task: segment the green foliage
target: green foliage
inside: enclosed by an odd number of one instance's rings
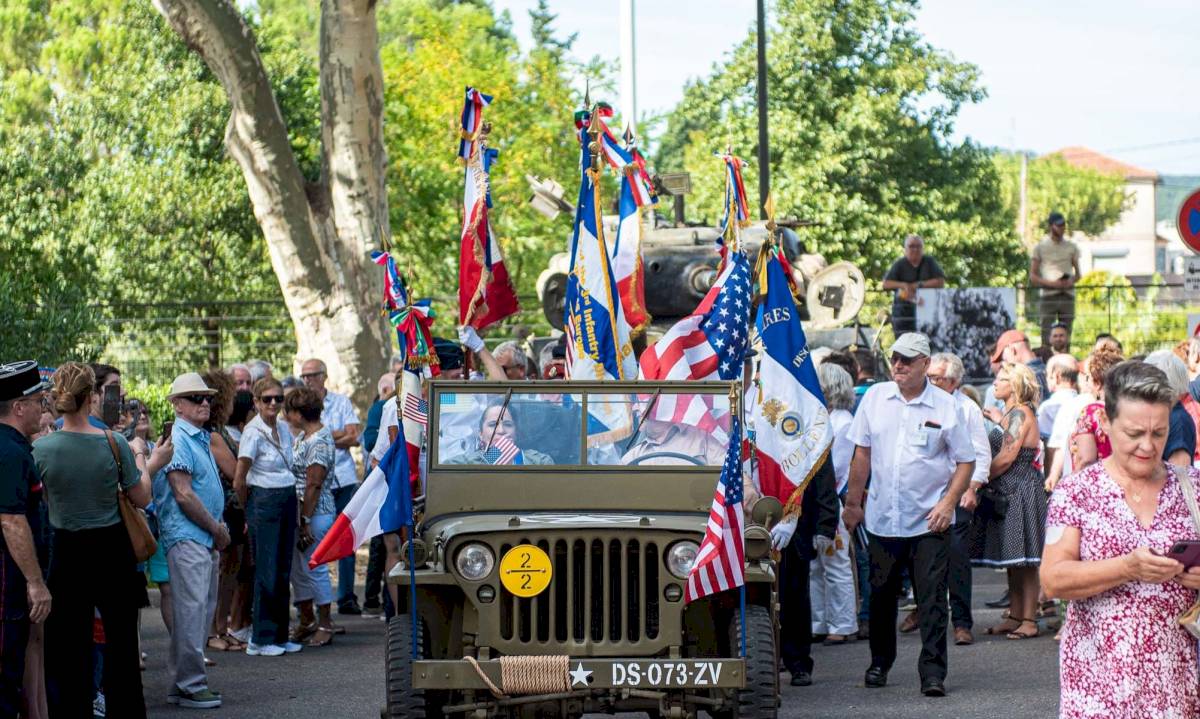
[[[150,413],[151,425],[151,436],[158,437],[164,421],[173,421],[174,411],[167,397],[170,390],[170,384],[147,383],[135,378],[129,378],[123,377],[122,380],[127,399],[137,399],[142,401]]]
[[[1071,165],[1061,155],[1049,155],[1028,160],[1026,185],[1027,205],[1025,242],[1031,246],[1046,235],[1046,219],[1051,211],[1061,212],[1067,219],[1069,231],[1078,231],[1090,236],[1097,236],[1117,221],[1123,211],[1131,205],[1132,197],[1125,194],[1123,177]],[[1002,199],[1007,210],[1014,217],[1020,213],[1020,155],[997,153],[993,158],[1001,183]]]
[[[983,98],[976,67],[958,62],[927,44],[912,25],[915,2],[907,0],[779,0],[768,37],[768,92],[772,194],[779,212],[820,223],[800,232],[810,251],[822,252],[831,261],[847,259],[860,265],[868,277],[879,278],[900,254],[902,237],[912,232],[921,234],[953,284],[1003,284],[1021,277],[1026,255],[1013,232],[1014,216],[1000,200],[998,175],[986,151],[970,143],[954,144],[949,139],[960,106]],[[668,115],[657,158],[659,171],[691,171],[694,194],[688,198],[691,220],[719,221],[722,187],[719,165],[711,155],[729,145],[744,158],[756,157],[755,38],[751,29],[726,62],[686,88],[682,102]],[[746,187],[756,186],[755,167],[745,171]]]

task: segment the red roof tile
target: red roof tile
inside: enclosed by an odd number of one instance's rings
[[[1155,171],[1146,169],[1122,162],[1085,147],[1079,146],[1073,146],[1057,150],[1049,154],[1060,156],[1071,165],[1082,168],[1090,169],[1110,174],[1119,174],[1127,180],[1158,180],[1160,175]]]

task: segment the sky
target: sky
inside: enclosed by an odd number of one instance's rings
[[[1200,93],[1189,90],[1193,78],[1200,77],[1200,54],[1194,52],[1196,27],[1200,27],[1200,1],[1185,0],[923,0],[915,24],[932,45],[979,67],[988,98],[961,111],[955,132],[958,138],[970,137],[981,144],[1043,153],[1080,144],[1132,164],[1168,174],[1200,174]],[[668,110],[679,101],[686,80],[707,75],[754,26],[755,0],[635,0],[638,114]],[[617,0],[550,0],[560,37],[578,31],[574,55],[618,60]],[[492,0],[497,11],[510,10],[518,38],[526,47],[530,41],[528,10],[536,6],[536,0]]]

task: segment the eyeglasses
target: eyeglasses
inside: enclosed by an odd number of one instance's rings
[[[51,402],[49,397],[44,394],[36,397],[24,397],[15,401],[36,401],[43,411],[47,411],[51,409]]]
[[[284,397],[281,395],[264,395],[259,398],[260,401],[265,404],[280,404],[284,401]]]
[[[206,403],[211,405],[212,401],[212,397],[209,395],[191,395],[187,396],[183,396],[182,398],[194,404],[201,405]]]
[[[300,378],[305,380],[324,376],[326,372],[322,371],[317,371],[315,372],[300,374]]]
[[[940,385],[944,383],[950,383],[953,381],[947,376],[943,375],[939,375],[927,374],[927,379],[932,382],[936,384]]]

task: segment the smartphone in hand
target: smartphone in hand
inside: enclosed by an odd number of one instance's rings
[[[1200,566],[1200,540],[1182,540],[1174,543],[1165,556],[1180,562],[1187,568],[1196,566]]]

